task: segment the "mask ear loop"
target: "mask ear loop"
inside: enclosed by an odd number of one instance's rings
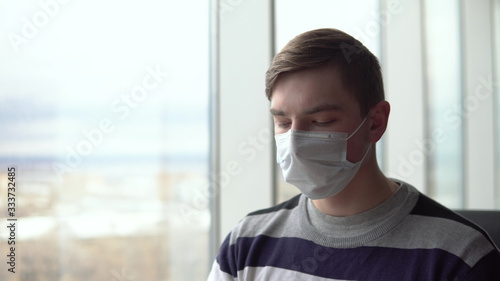
[[[348,136],[346,140],[347,140],[352,136],[361,128],[368,118],[371,112],[371,109],[367,114],[365,118],[364,119],[353,133],[349,136]],[[356,163],[363,162],[368,154],[369,150],[370,151],[372,145],[373,144],[369,143],[364,155],[361,160]]]
[[[366,121],[371,112],[371,109],[367,114],[366,116],[357,128],[356,128],[352,134],[351,132],[351,136],[350,134],[346,139],[347,140],[353,136],[363,125]]]

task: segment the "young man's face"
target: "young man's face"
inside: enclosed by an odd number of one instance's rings
[[[340,77],[335,69],[328,68],[316,70],[306,70],[293,73],[288,73],[279,78],[272,91],[270,110],[274,120],[275,134],[281,134],[289,130],[345,132],[351,135],[363,121],[358,103],[343,85]],[[348,141],[347,159],[352,162],[357,162],[363,157],[368,143],[369,121],[368,119]]]

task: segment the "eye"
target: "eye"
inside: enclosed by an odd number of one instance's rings
[[[273,119],[276,127],[282,129],[286,129],[290,127],[292,123],[290,119],[288,118],[275,116]]]
[[[275,122],[276,125],[280,128],[285,129],[289,127],[290,127],[291,123],[292,122]]]
[[[318,121],[313,121],[314,124],[320,126],[328,126],[333,124],[336,120],[334,119],[326,121],[324,121],[316,120]]]

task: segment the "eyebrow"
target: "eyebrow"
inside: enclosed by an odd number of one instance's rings
[[[343,111],[344,108],[341,105],[337,104],[322,104],[309,109],[306,109],[303,113],[303,114],[308,115],[326,111]],[[271,108],[270,111],[271,115],[276,116],[285,116],[288,114],[287,113],[281,110]]]
[[[306,110],[302,113],[307,114],[312,114],[320,112],[329,111],[343,111],[343,107],[341,105],[337,104],[323,104]]]

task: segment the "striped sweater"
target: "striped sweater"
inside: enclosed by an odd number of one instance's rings
[[[420,193],[414,187],[402,182],[399,190],[390,198],[378,206],[366,212],[350,217],[333,217],[320,213],[304,195],[299,195],[275,207],[250,213],[232,230],[221,246],[219,254],[208,277],[208,281],[243,280],[313,280],[324,281],[328,280],[385,281],[500,281],[500,253],[488,236],[481,228]]]

